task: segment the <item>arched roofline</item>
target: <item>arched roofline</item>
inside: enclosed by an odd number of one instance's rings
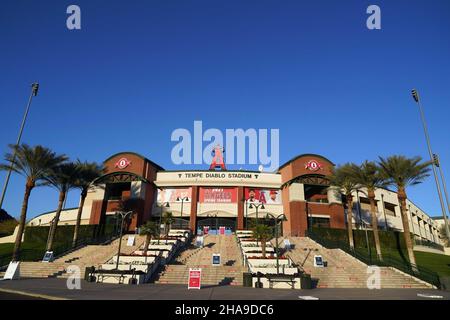
[[[149,162],[151,164],[159,171],[164,171],[164,168],[154,162],[143,156],[142,155],[135,152],[120,152],[108,157],[106,160],[102,161],[105,163],[115,157],[128,154],[136,156],[140,158],[145,161]]]

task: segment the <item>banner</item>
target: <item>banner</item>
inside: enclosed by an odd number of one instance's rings
[[[249,203],[254,202],[258,203],[260,202],[266,204],[282,204],[281,194],[281,190],[277,189],[265,189],[249,188],[245,188],[245,198]]]
[[[237,188],[209,188],[201,187],[199,191],[199,201],[203,203],[237,203]]]
[[[157,202],[161,204],[162,203],[169,202],[169,203],[173,202],[177,202],[177,198],[182,199],[187,197],[188,199],[189,200],[184,200],[184,202],[191,202],[192,194],[192,188],[190,187],[188,188],[172,188],[158,189]]]

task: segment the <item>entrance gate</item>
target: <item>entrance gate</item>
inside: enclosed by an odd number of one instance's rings
[[[231,230],[229,231],[234,232],[236,228],[236,218],[228,218],[213,217],[209,218],[198,218],[197,225],[197,229],[203,231],[204,226],[205,227],[209,227],[209,230],[214,232],[217,233],[220,227],[225,227],[226,230]]]

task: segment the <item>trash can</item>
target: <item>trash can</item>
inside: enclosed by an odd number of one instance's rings
[[[95,277],[92,275],[91,274],[95,271],[95,267],[94,266],[90,266],[85,268],[85,272],[84,279],[88,282],[93,282],[95,281]]]
[[[301,277],[301,289],[312,289],[312,284],[311,275],[307,274],[302,274]]]
[[[450,277],[447,276],[443,277],[441,276],[439,280],[440,280],[441,290],[450,291]]]
[[[244,273],[243,274],[243,286],[246,287],[252,287],[252,279],[253,281],[252,273],[246,272]]]

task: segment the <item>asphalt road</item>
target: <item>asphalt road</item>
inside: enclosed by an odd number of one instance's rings
[[[14,299],[32,299],[32,296],[22,297],[21,293],[31,294],[40,299],[108,300],[124,299],[129,300],[300,300],[300,296],[311,296],[323,300],[446,300],[450,300],[450,292],[428,289],[383,289],[379,290],[359,289],[323,289],[301,290],[277,289],[261,289],[232,286],[213,286],[205,287],[200,290],[188,290],[186,286],[180,285],[149,284],[130,286],[132,285],[105,284],[91,283],[81,280],[81,289],[67,289],[66,279],[23,279],[12,281],[0,281],[0,292],[2,297]],[[418,296],[417,294],[435,296],[431,297]],[[7,294],[2,290],[10,290]]]

